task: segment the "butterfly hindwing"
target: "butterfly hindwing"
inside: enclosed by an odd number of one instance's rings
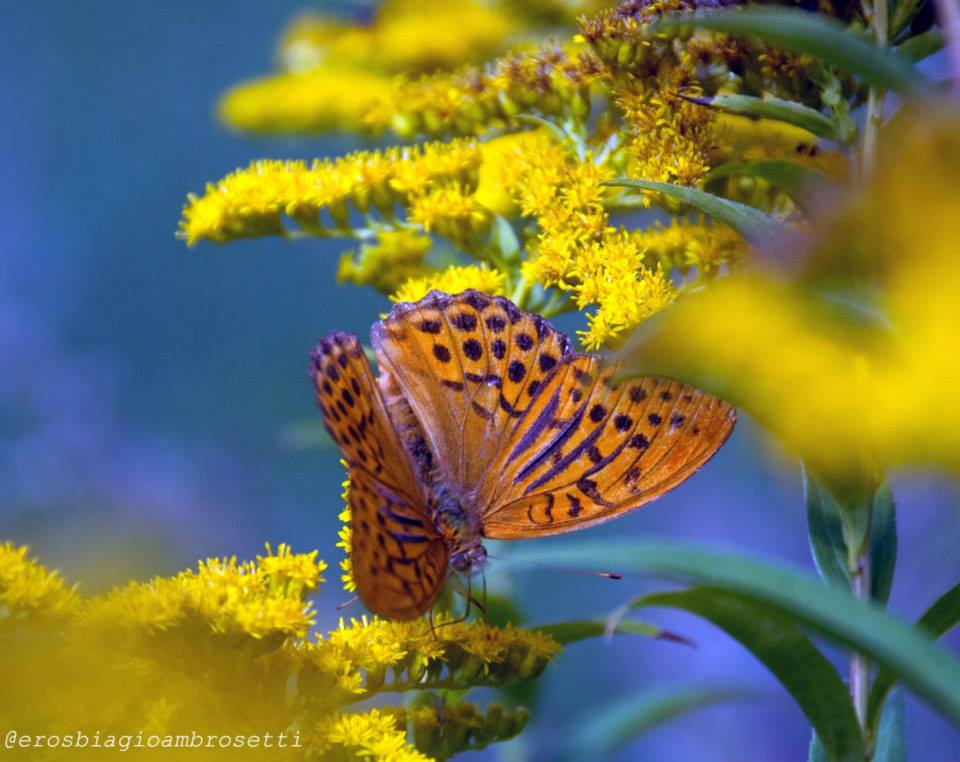
[[[682,482],[702,466],[727,439],[736,421],[733,409],[720,400],[679,382],[655,378],[638,378],[615,385],[617,366],[588,355],[577,355],[569,359],[546,380],[528,414],[518,424],[491,470],[497,476],[484,501],[488,507],[483,516],[483,535],[497,540],[558,534],[609,520],[651,501]]]
[[[430,608],[445,580],[449,550],[436,532],[425,506],[424,493],[396,431],[360,343],[355,336],[336,333],[320,341],[311,355],[311,376],[328,431],[341,450],[349,469],[350,486],[348,498],[351,510],[352,539],[351,556],[354,576],[362,602],[372,611],[399,619],[410,619]]]
[[[434,603],[446,579],[449,550],[444,540],[438,536],[422,511],[407,496],[387,488],[362,469],[351,469],[348,499],[351,510],[351,565],[360,598],[369,609],[379,614],[400,620],[412,619],[428,610]]]

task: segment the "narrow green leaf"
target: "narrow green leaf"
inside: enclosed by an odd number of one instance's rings
[[[665,606],[683,609],[703,617],[727,633],[745,647],[774,674],[807,717],[821,742],[829,762],[862,762],[865,754],[860,728],[846,685],[834,667],[792,621],[773,607],[752,601],[734,593],[711,587],[696,587],[685,591],[648,595],[633,601],[631,608],[646,606]]]
[[[874,754],[871,762],[906,762],[905,703],[902,690],[895,689],[890,697],[885,703],[878,730]]]
[[[910,38],[900,45],[897,50],[901,57],[914,62],[919,62],[937,53],[945,46],[946,42],[942,29],[935,27],[923,33]]]
[[[808,753],[808,762],[828,762],[827,754],[823,744],[814,731],[811,736],[811,740]]]
[[[960,726],[960,662],[924,633],[877,607],[859,601],[844,591],[823,584],[816,578],[782,565],[663,539],[642,541],[572,542],[518,549],[512,557],[519,561],[583,567],[600,570],[613,567],[624,573],[657,575],[695,584],[709,585],[740,594],[752,601],[774,607],[796,623],[863,655],[896,675],[918,695]]]
[[[865,471],[858,473],[847,471],[825,475],[811,467],[809,463],[805,463],[806,479],[811,482],[815,482],[826,511],[836,513],[841,519],[845,547],[848,553],[846,565],[849,572],[856,560],[865,549],[870,528],[873,505],[878,487],[876,476]]]
[[[710,171],[705,180],[708,187],[713,181],[731,176],[744,175],[758,177],[766,181],[800,203],[817,185],[827,181],[827,177],[821,172],[790,161],[778,160],[759,160],[746,162],[734,162],[720,165]]]
[[[616,702],[598,710],[580,726],[567,746],[565,758],[578,761],[602,759],[650,729],[682,714],[722,702],[745,699],[752,695],[746,690],[719,686],[690,686],[646,692]]]
[[[752,207],[694,188],[669,183],[627,178],[619,178],[607,183],[607,185],[631,188],[636,190],[658,192],[691,206],[712,217],[727,224],[750,240],[768,240],[772,237],[792,235],[794,231],[782,222]]]
[[[804,468],[803,473],[803,482],[807,513],[809,542],[816,567],[820,575],[825,581],[842,589],[849,589],[848,553],[843,530],[843,523],[838,506],[832,497]]]
[[[960,624],[960,583],[957,583],[939,598],[923,615],[917,622],[917,629],[935,638],[939,638]],[[893,671],[887,668],[881,668],[877,675],[868,698],[867,727],[876,729],[884,703],[896,682],[897,678]]]
[[[583,620],[558,623],[532,628],[551,636],[562,645],[567,645],[587,639],[604,635],[607,622],[604,618],[594,620]],[[652,625],[633,620],[621,620],[614,631],[617,634],[628,634],[641,635],[657,639],[682,641],[682,639]]]
[[[895,53],[881,49],[863,35],[822,14],[815,14],[797,9],[752,7],[747,9],[731,9],[697,16],[681,15],[666,17],[648,27],[650,34],[692,27],[758,38],[784,49],[811,55],[848,72],[858,75],[871,85],[896,92],[908,92],[924,88],[928,84],[926,79],[905,60]]]
[[[771,97],[765,98],[735,94],[722,94],[709,97],[682,96],[687,100],[726,112],[779,121],[802,128],[819,137],[836,142],[842,142],[836,123],[829,117],[817,110],[793,101]]]
[[[871,521],[870,563],[871,575],[871,597],[874,601],[884,604],[888,601],[893,582],[898,545],[895,503],[892,493],[888,485],[884,483],[877,490],[873,498]]]

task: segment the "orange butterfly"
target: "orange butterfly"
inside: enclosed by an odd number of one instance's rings
[[[646,377],[614,386],[615,365],[571,350],[568,339],[539,316],[523,312],[507,299],[469,290],[455,296],[434,291],[417,303],[400,303],[371,332],[380,369],[379,384],[356,336],[334,332],[311,352],[311,375],[326,425],[349,465],[353,571],[360,599],[372,612],[398,619],[411,619],[430,609],[446,580],[448,568],[468,572],[486,559],[481,539],[516,539],[555,535],[601,523],[640,507],[688,479],[719,449],[734,428],[735,411],[722,401],[676,381]]]

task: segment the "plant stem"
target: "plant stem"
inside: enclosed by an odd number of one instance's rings
[[[874,170],[879,139],[879,135],[884,119],[884,104],[886,92],[879,88],[871,86],[869,90],[867,108],[861,150],[860,172],[862,181],[870,177]],[[888,16],[887,0],[876,0],[873,4],[871,21],[877,45],[882,48],[886,48],[888,44],[889,21]]]
[[[856,715],[862,728],[866,728],[867,703],[869,691],[869,664],[863,655],[855,652],[851,655],[850,668],[850,691]],[[851,591],[858,600],[870,601],[871,575],[869,551],[870,546],[869,532],[859,556],[852,560],[850,567]]]

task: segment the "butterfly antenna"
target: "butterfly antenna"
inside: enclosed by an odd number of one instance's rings
[[[343,603],[336,606],[336,610],[340,611],[345,609],[358,601],[358,596],[354,596]]]
[[[545,570],[604,578],[614,580],[620,580],[624,577],[621,573],[610,571],[597,571],[575,567],[559,566],[539,562],[520,560],[494,556],[488,554],[488,558],[508,563],[518,564],[522,564]]]

